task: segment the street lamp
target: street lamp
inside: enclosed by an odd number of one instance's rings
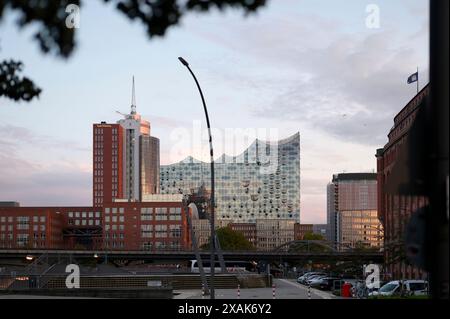
[[[210,152],[211,172],[211,202],[210,219],[211,233],[210,246],[211,250],[210,263],[210,299],[215,299],[214,281],[215,267],[215,227],[215,218],[214,214],[215,208],[215,190],[214,159],[214,154],[213,149],[211,129],[209,117],[207,108],[204,96],[199,83],[195,75],[191,69],[187,61],[181,57],[178,57],[179,61],[188,69],[194,79],[198,89],[201,97],[206,118],[207,125],[209,137]]]

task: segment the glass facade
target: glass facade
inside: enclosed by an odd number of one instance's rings
[[[143,196],[150,194],[159,194],[160,166],[160,142],[158,138],[150,136],[145,136],[141,135],[140,138],[140,180],[141,178],[140,187],[140,197],[142,201]]]
[[[295,221],[300,221],[300,134],[298,133],[288,138],[275,142],[265,142],[257,140],[246,150],[242,154],[232,157],[224,155],[215,161],[216,215],[217,220],[229,220],[235,222],[254,222],[260,219],[287,219]],[[161,166],[160,176],[161,194],[190,194],[196,191],[203,184],[210,192],[210,163],[205,163],[189,157],[183,161],[172,165]]]

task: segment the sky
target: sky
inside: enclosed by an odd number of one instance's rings
[[[393,125],[393,118],[416,93],[416,85],[406,85],[406,79],[419,68],[421,89],[428,81],[428,15],[428,0],[272,0],[255,14],[247,16],[236,10],[221,12],[214,10],[206,14],[191,13],[182,18],[180,25],[170,29],[164,38],[148,39],[143,26],[137,22],[132,23],[111,6],[99,1],[84,1],[76,50],[69,60],[43,55],[33,39],[34,25],[20,30],[15,25],[16,16],[8,11],[0,26],[0,60],[14,58],[24,61],[26,74],[44,89],[39,99],[29,103],[17,103],[0,97],[0,201],[19,201],[23,206],[92,205],[92,124],[104,121],[113,123],[121,118],[115,111],[129,113],[131,101],[131,77],[136,77],[137,110],[152,124],[152,135],[161,139],[161,164],[172,164],[190,155],[202,160],[208,160],[207,143],[202,105],[192,78],[177,60],[179,55],[187,59],[200,81],[205,94],[215,137],[214,142],[217,157],[224,152],[230,155],[240,154],[251,142],[242,133],[244,129],[259,132],[262,139],[286,138],[300,131],[301,140],[301,223],[326,223],[326,186],[333,174],[345,172],[371,172],[376,170],[375,151],[387,142],[387,133]],[[368,28],[366,6],[373,3],[379,7],[379,28]],[[200,124],[204,135],[195,134]],[[180,133],[186,143],[180,147]]]

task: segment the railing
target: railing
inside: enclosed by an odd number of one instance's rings
[[[149,275],[110,275],[104,274],[102,275],[91,276],[81,275],[80,278],[80,289],[140,289],[160,287],[170,287],[170,281],[166,278],[160,278]],[[56,274],[58,275],[51,275],[33,276],[35,275],[25,276],[0,275],[0,292],[21,291],[57,289],[62,290],[69,289],[66,284],[66,275]],[[41,285],[38,281],[39,278]]]

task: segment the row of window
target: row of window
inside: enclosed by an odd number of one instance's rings
[[[16,229],[19,230],[28,230],[30,229],[30,225],[28,224],[17,224]],[[46,230],[46,226],[44,225],[33,225],[33,231],[40,231],[38,230],[44,231]],[[5,224],[0,226],[0,231],[5,232],[7,228],[9,232],[13,230],[13,225],[8,225],[8,229]]]
[[[107,224],[104,226],[104,230],[107,231],[113,230],[114,231],[118,230],[123,231],[124,231],[125,227],[125,226],[121,224],[122,225],[117,225],[115,224],[111,225]]]
[[[26,216],[20,216],[16,217],[16,222],[20,224],[28,224],[31,220],[35,223],[40,223],[38,222],[45,223],[46,221],[46,216],[33,216],[32,219],[30,217]],[[10,216],[6,217],[7,216],[1,216],[0,219],[0,223],[13,223],[14,221],[14,217]]]
[[[83,219],[82,220],[78,219],[69,219],[68,222],[69,225],[84,226],[99,226],[101,225],[101,221],[97,219],[96,220],[90,219],[89,220]]]
[[[123,223],[125,221],[125,217],[122,215],[120,216],[105,216],[105,222],[107,223],[111,222],[115,223],[119,222]]]
[[[118,214],[124,214],[125,210],[123,207],[117,208],[118,207],[115,207],[111,208],[105,208],[105,214],[107,215],[111,213],[114,214],[120,213]]]
[[[101,213],[99,212],[69,212],[68,215],[69,218],[99,218],[101,217]]]

